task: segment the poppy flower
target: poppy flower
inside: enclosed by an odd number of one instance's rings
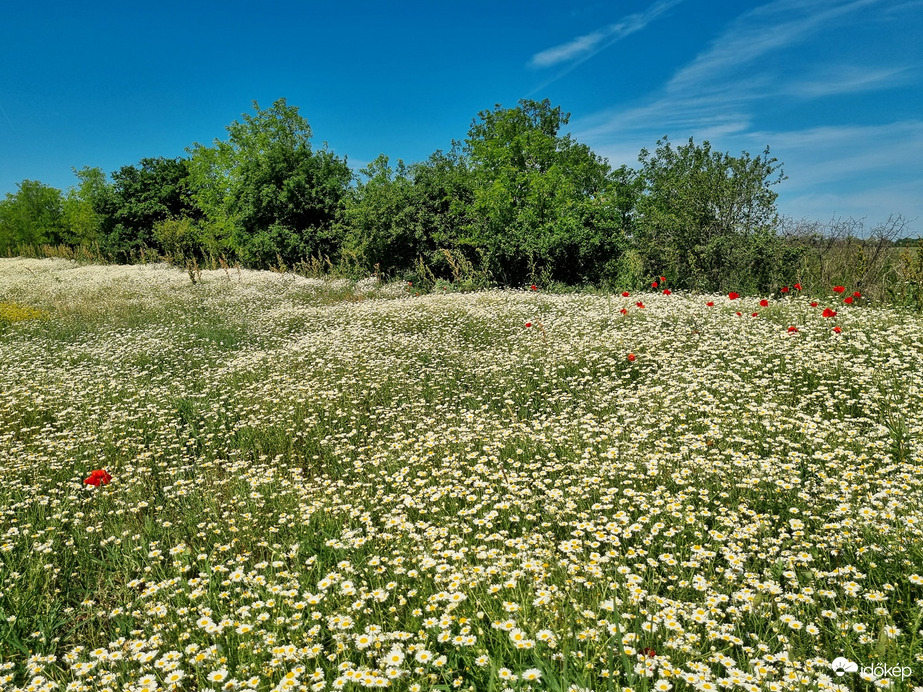
[[[736,316],[741,317],[742,315],[742,313],[737,311]]]
[[[853,296],[857,298],[862,297],[860,292],[858,291],[857,291],[853,293]]]
[[[791,326],[788,328],[788,332],[790,333],[794,333],[799,331],[797,327],[793,326]]]
[[[714,306],[714,302],[712,301],[710,301],[705,304],[710,307]]]
[[[642,309],[646,306],[640,301],[636,303],[636,306],[640,309]]]
[[[620,313],[624,315],[628,313],[628,311],[626,308],[622,308],[620,311]]]
[[[833,329],[834,332],[838,334],[840,334],[842,331],[841,327],[837,326],[836,325]]]
[[[671,295],[671,293],[672,293],[670,289],[664,289],[663,292],[664,295]]]
[[[783,286],[782,288],[781,286],[780,292],[784,294],[789,292],[789,287],[785,286]]]
[[[621,295],[626,298],[630,295],[628,291],[623,291]]]
[[[410,281],[407,282],[408,287],[412,287],[413,285],[414,284]]]
[[[628,361],[633,362],[636,360],[636,356],[632,353],[629,353],[627,356]]]
[[[756,317],[758,317],[758,312],[753,312],[751,316],[755,318]]]
[[[819,304],[815,301],[813,301],[810,303],[811,307],[817,307],[818,305]]]
[[[537,286],[534,284],[533,283],[530,287],[531,290],[533,291],[537,291]]]
[[[661,283],[666,281],[666,277],[662,276],[659,277]]]
[[[642,650],[643,654],[647,656],[652,658],[656,656],[656,651],[651,648],[647,647]]]
[[[655,281],[651,283],[651,287],[653,288],[657,288],[658,287],[658,283]]]
[[[822,316],[828,318],[837,316],[837,312],[829,308],[825,308],[822,314]]]
[[[734,300],[739,298],[739,294],[735,292],[731,292],[727,295],[730,300]]]
[[[854,300],[855,299],[851,296],[849,296],[845,298],[843,302],[846,304],[852,304]]]
[[[84,480],[84,484],[91,485],[97,487],[101,484],[106,485],[112,480],[112,476],[103,469],[98,469],[91,472],[90,476]]]
[[[768,300],[764,299],[762,299],[759,304],[762,307],[768,307]]]
[[[835,286],[834,288],[833,286],[833,291],[837,293],[843,293],[846,289],[842,286]]]
[[[802,287],[800,283],[795,283],[794,286],[795,289],[799,291],[803,290],[802,289]]]
[[[525,325],[526,328],[528,328],[532,326],[532,323],[530,322],[526,322]]]

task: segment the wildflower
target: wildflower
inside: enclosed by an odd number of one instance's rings
[[[822,314],[822,316],[826,318],[835,317],[837,314],[837,312],[829,308],[825,308]]]
[[[642,650],[643,654],[651,658],[655,657],[656,655],[656,651],[651,648],[647,647]]]
[[[802,287],[800,283],[795,283],[794,286],[795,289],[799,291],[803,290],[802,289]]]
[[[659,279],[661,283],[665,282],[666,281],[666,277],[662,276],[660,276]]]
[[[532,326],[532,323],[530,322],[526,322],[525,325],[526,328],[528,328]]]
[[[859,291],[856,291],[853,293],[853,297],[857,298],[862,297],[860,292]]]
[[[651,283],[651,287],[653,288],[657,288],[658,286],[658,282],[655,281]]]
[[[768,301],[767,299],[762,299],[759,304],[762,307],[768,307],[769,302]]]
[[[758,312],[753,312],[751,316],[755,318],[756,317],[758,317]]]
[[[84,484],[91,485],[97,487],[101,484],[106,485],[112,480],[112,476],[102,469],[98,469],[91,472],[90,476],[84,480]]]
[[[714,306],[714,302],[712,301],[710,301],[706,303],[707,306],[712,307]]]
[[[621,297],[629,297],[630,293],[627,291],[623,291],[621,295],[623,296]]]
[[[670,289],[664,289],[663,292],[664,295],[671,295],[672,291],[671,293]]]
[[[630,352],[627,356],[628,361],[633,362],[637,359],[636,358],[635,354],[631,353]]]
[[[794,333],[799,331],[797,327],[793,326],[791,326],[788,328],[788,332],[790,333]]]
[[[851,296],[849,296],[845,298],[843,302],[846,304],[852,304],[854,300],[855,299]]]
[[[533,283],[530,287],[531,290],[533,291],[537,291],[537,286],[534,284]]]
[[[789,292],[789,287],[785,286],[784,286],[782,288],[781,286],[780,292],[784,294]]]
[[[643,309],[645,307],[643,303],[643,302],[637,302],[636,305],[639,309]]]
[[[739,298],[740,297],[738,293],[736,292],[731,292],[727,295],[730,300],[734,300]]]
[[[842,286],[835,286],[834,288],[833,286],[833,291],[837,293],[843,293],[846,289]]]
[[[531,668],[524,671],[521,675],[522,680],[531,682],[541,680],[541,671],[535,668]]]
[[[620,311],[620,313],[624,315],[628,313],[628,311],[626,308],[622,308]]]
[[[815,301],[813,301],[810,303],[811,307],[817,307],[818,305],[819,304]]]
[[[842,331],[841,327],[837,326],[836,325],[833,329],[834,332],[838,334],[840,334]]]
[[[742,312],[738,312],[740,311],[736,312],[736,316],[740,317],[742,316]]]

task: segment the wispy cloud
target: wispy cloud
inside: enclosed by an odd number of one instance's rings
[[[617,22],[562,44],[547,49],[533,55],[529,64],[536,68],[546,68],[575,61],[582,62],[627,36],[643,29],[651,22],[682,0],[662,0],[644,12],[629,15]]]

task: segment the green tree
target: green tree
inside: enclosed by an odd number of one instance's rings
[[[125,166],[112,173],[112,186],[109,192],[96,199],[96,212],[102,217],[101,230],[106,251],[121,261],[130,260],[143,250],[162,251],[154,230],[156,225],[166,219],[185,217],[195,218],[201,215],[189,191],[187,161],[181,158],[160,158],[143,158],[137,166]]]
[[[24,180],[18,184],[16,193],[7,193],[4,200],[0,202],[0,251],[8,254],[23,245],[61,244],[65,234],[63,198],[60,190],[35,180]]]
[[[467,165],[456,145],[447,153],[438,150],[426,161],[407,166],[400,160],[396,168],[391,168],[388,156],[382,155],[359,173],[364,176],[346,201],[347,246],[365,260],[367,268],[374,268],[391,275],[411,270],[419,258],[431,269],[447,278],[451,272],[443,250],[456,250],[471,200],[471,181]]]
[[[290,264],[311,256],[334,253],[339,249],[340,241],[337,224],[352,175],[348,165],[325,148],[318,151],[311,150],[312,131],[306,119],[299,115],[297,107],[288,106],[285,99],[278,99],[270,109],[263,110],[253,101],[254,114],[244,114],[243,119],[227,126],[228,140],[215,140],[210,148],[197,143],[189,149],[191,185],[196,200],[216,234],[226,236],[247,264],[266,267],[274,263],[277,256]]]
[[[590,148],[558,133],[570,117],[559,107],[552,107],[549,101],[522,100],[517,108],[482,111],[472,123],[466,142],[474,177],[473,201],[467,242],[483,252],[490,270],[503,283],[516,284],[541,277],[567,282],[604,280],[616,271],[618,259],[625,242],[626,191],[630,188],[626,170],[613,174],[607,161],[595,155]]]
[[[98,167],[85,167],[80,170],[73,169],[79,183],[68,190],[63,200],[64,232],[64,243],[73,247],[88,246],[99,241],[103,223],[103,217],[99,210],[103,209],[110,190],[105,173]]]
[[[730,287],[739,290],[751,283],[753,290],[769,287],[775,279],[764,271],[782,245],[776,234],[778,219],[775,203],[777,195],[771,188],[784,179],[780,164],[770,156],[768,146],[761,156],[752,157],[745,151],[738,157],[714,151],[708,141],[696,145],[691,137],[688,144],[675,148],[666,137],[658,141],[656,151],[642,150],[639,157],[643,194],[638,198],[634,226],[633,245],[643,257],[650,274],[666,274],[673,285],[706,290],[716,290]]]

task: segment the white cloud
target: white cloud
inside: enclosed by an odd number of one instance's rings
[[[663,0],[654,5],[645,12],[630,15],[615,23],[557,46],[536,53],[530,60],[530,66],[538,68],[545,68],[576,60],[582,62],[621,39],[646,27],[649,23],[680,2],[682,0]]]

